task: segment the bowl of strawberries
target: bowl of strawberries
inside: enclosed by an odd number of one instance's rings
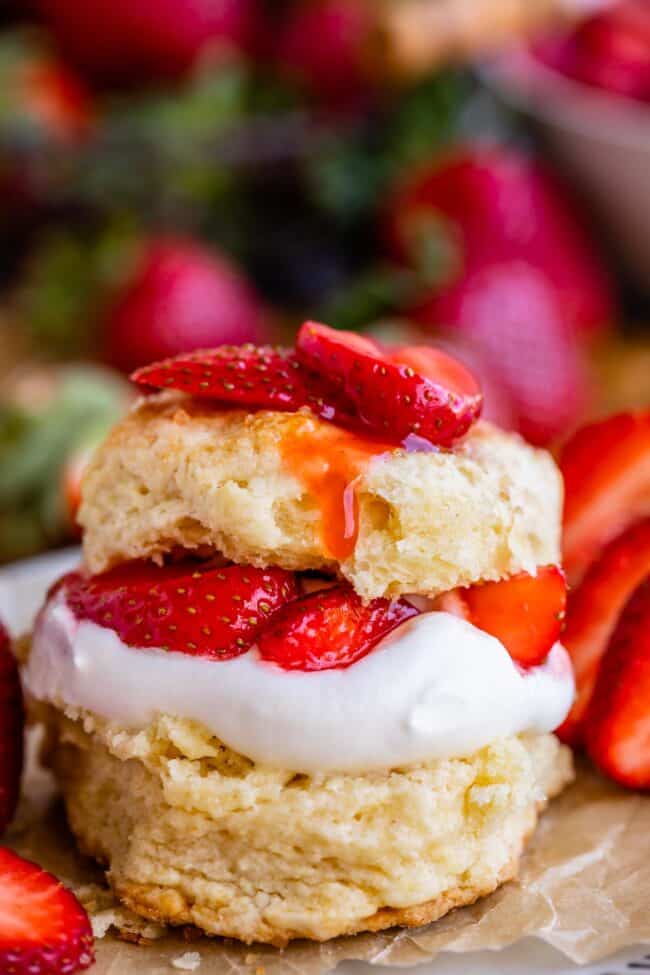
[[[650,7],[645,0],[617,0],[583,21],[572,33],[545,38],[530,47],[508,53],[488,68],[488,81],[508,104],[532,117],[556,158],[591,204],[611,242],[637,283],[646,291],[650,290],[650,238],[647,231],[650,220],[650,193],[646,182],[650,163]]]

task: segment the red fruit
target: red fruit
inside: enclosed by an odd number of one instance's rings
[[[587,712],[585,734],[589,754],[603,772],[624,786],[635,789],[650,789],[650,579],[646,579],[635,592],[627,604],[603,658],[595,690]]]
[[[489,363],[476,344],[462,337],[458,331],[454,332],[436,331],[435,338],[436,346],[449,355],[457,359],[475,376],[483,394],[483,406],[481,417],[506,430],[514,430],[517,426],[517,417],[511,397],[497,373],[496,367]]]
[[[6,848],[0,847],[0,971],[6,975],[70,975],[89,967],[94,961],[92,930],[87,915],[75,896],[52,875]]]
[[[543,663],[554,644],[558,641],[562,629],[566,604],[566,580],[560,568],[550,565],[539,569],[535,577],[523,571],[503,581],[485,583],[444,594],[438,601],[438,608],[464,617],[475,626],[500,640],[515,661],[523,667],[533,667]]]
[[[582,82],[626,97],[642,100],[650,100],[650,10],[646,0],[623,0],[580,24],[577,30],[567,38],[541,45],[535,52],[550,66]]]
[[[350,104],[366,94],[370,87],[368,74],[364,67],[365,53],[372,25],[372,0],[314,0],[314,2],[293,4],[285,24],[281,27],[276,47],[276,58],[282,71],[295,77],[304,84],[318,97],[329,102]]]
[[[596,562],[592,564],[579,587],[569,595],[566,626],[562,640],[572,659],[577,684],[577,697],[570,714],[557,733],[563,741],[574,746],[581,743],[584,717],[593,692],[602,658],[624,606],[636,588],[650,572],[650,519],[635,525],[606,547]]]
[[[576,66],[578,77],[585,82],[625,96],[643,100],[650,100],[650,12],[646,0],[628,0],[585,23],[578,32],[576,38],[578,53]]]
[[[207,251],[193,241],[171,238],[160,238],[149,241],[132,276],[118,296],[105,322],[106,357],[110,363],[127,372],[154,361],[212,346],[259,341],[265,339],[266,327],[262,306],[254,290],[227,258]]]
[[[456,318],[449,318],[449,299],[445,303],[446,289],[461,285],[470,274],[480,273],[486,266],[517,261],[535,268],[550,281],[567,330],[590,333],[597,331],[612,320],[615,305],[610,276],[576,210],[575,202],[547,169],[514,149],[485,145],[468,145],[446,158],[425,167],[405,181],[394,196],[388,208],[388,238],[396,257],[421,264],[422,251],[432,252],[431,239],[439,245],[434,250],[449,253],[445,265],[446,276],[439,280],[440,309],[432,299],[423,321],[445,326],[456,325]]]
[[[404,599],[392,601],[377,598],[366,605],[348,584],[341,584],[327,590],[315,592],[284,608],[263,631],[257,641],[261,657],[287,670],[316,671],[345,668],[367,655],[379,641],[402,623],[418,614],[418,610]]]
[[[544,445],[564,433],[579,420],[587,397],[587,386],[581,350],[565,323],[564,310],[558,301],[558,295],[546,276],[532,265],[517,260],[486,266],[470,272],[454,286],[441,293],[433,294],[417,311],[418,318],[432,326],[443,325],[450,330],[456,329],[476,350],[500,381],[512,404],[518,430],[532,443]]]
[[[0,836],[12,820],[18,800],[23,759],[23,733],[24,719],[21,687],[17,663],[12,653],[7,632],[0,622]]]
[[[179,390],[195,397],[237,403],[271,409],[296,410],[305,405],[307,398],[303,372],[292,351],[286,349],[245,345],[240,347],[224,346],[211,350],[202,350],[145,366],[135,371],[130,379],[144,387]]]
[[[469,395],[480,396],[480,390],[470,371],[457,359],[438,348],[426,345],[393,346],[386,350],[391,363],[408,366],[424,378],[443,385],[448,389],[460,396]]]
[[[319,378],[301,366],[292,351],[280,348],[248,346],[238,347],[225,346],[212,350],[207,350],[161,362],[137,370],[132,376],[133,381],[145,387],[180,390],[195,397],[237,404],[243,406],[284,411],[295,411],[306,405],[316,414],[330,420],[347,417],[346,409],[340,397]]]
[[[650,410],[633,413],[622,413],[583,427],[564,446],[559,463],[565,480],[565,500],[563,546],[564,550],[563,561],[571,585],[577,584],[590,564],[609,541],[617,536],[629,525],[640,518],[650,514]]]
[[[54,591],[63,589],[66,601],[79,619],[86,619],[116,631],[127,645],[142,648],[151,647],[222,660],[238,656],[250,648],[260,631],[280,608],[297,598],[299,593],[295,575],[278,568],[260,569],[238,565],[216,568],[198,564],[178,564],[162,567],[149,563],[132,563],[93,577],[71,572]]]
[[[340,388],[344,396],[353,406],[361,423],[378,435],[402,442],[412,433],[435,444],[447,446],[466,432],[480,415],[482,398],[479,388],[470,373],[459,363],[439,351],[421,347],[391,351],[371,340],[351,333],[339,331],[308,321],[299,330],[296,346],[297,357],[306,366]],[[415,371],[409,360],[426,366],[427,376]]]
[[[29,119],[42,128],[47,137],[62,142],[72,142],[88,134],[93,122],[93,111],[90,95],[77,77],[65,67],[43,58],[26,59],[15,68],[13,76],[5,79],[5,86],[9,87],[14,107],[20,112],[22,121]]]
[[[39,9],[65,56],[88,76],[101,84],[132,84],[176,78],[185,74],[194,66],[199,56],[213,50],[218,54],[232,50],[249,50],[257,41],[262,14],[259,0],[188,0],[137,0],[131,4],[106,0],[36,0]]]

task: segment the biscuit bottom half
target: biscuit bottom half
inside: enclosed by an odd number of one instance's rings
[[[295,937],[324,940],[340,935],[404,925],[417,926],[439,918],[454,907],[469,904],[516,876],[523,847],[547,801],[573,778],[571,755],[552,734],[504,739],[464,759],[443,760],[409,768],[362,774],[304,775],[258,766],[227,748],[198,725],[163,716],[143,731],[133,733],[107,726],[88,713],[69,717],[52,710],[48,720],[54,734],[53,763],[63,789],[70,824],[82,850],[106,864],[111,887],[126,906],[146,918],[176,925],[193,925],[209,934],[282,946]]]

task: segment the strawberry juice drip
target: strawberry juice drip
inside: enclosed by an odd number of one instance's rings
[[[309,491],[317,500],[321,517],[320,529],[322,542],[327,555],[342,562],[351,556],[355,548],[359,527],[357,490],[362,476],[373,458],[395,450],[395,446],[371,439],[331,425],[308,419],[303,426],[284,438],[280,446],[285,466]]]

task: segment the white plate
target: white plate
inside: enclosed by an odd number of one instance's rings
[[[456,954],[444,953],[434,961],[416,967],[416,971],[422,975],[520,975],[574,975],[579,972],[589,975],[633,975],[645,971],[650,972],[650,954],[644,954],[648,948],[628,951],[594,966],[573,966],[558,952],[536,940],[528,939],[508,949],[498,952],[488,952]],[[0,570],[0,615],[15,636],[28,630],[49,586],[62,574],[79,564],[79,549],[67,549],[61,552],[46,555],[15,564]],[[405,969],[385,968],[355,962],[342,964],[337,970],[337,975],[377,975],[381,972],[399,972]]]

